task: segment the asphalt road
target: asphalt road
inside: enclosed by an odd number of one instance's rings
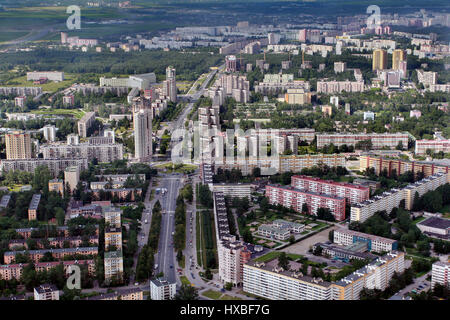
[[[175,225],[174,214],[176,206],[176,199],[178,196],[181,185],[181,175],[171,174],[162,178],[158,188],[164,188],[168,190],[161,198],[160,202],[162,207],[162,217],[159,242],[158,245],[158,251],[155,258],[155,264],[159,265],[156,270],[156,274],[163,272],[165,281],[176,282],[175,257],[172,234],[175,230]]]

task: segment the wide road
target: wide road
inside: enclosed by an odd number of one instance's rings
[[[171,123],[169,127],[169,132],[173,133],[175,129],[183,129],[185,121],[187,120],[187,116],[192,109],[195,103],[204,93],[208,84],[218,71],[225,66],[223,65],[216,70],[210,71],[206,79],[202,84],[200,88],[194,94],[190,95],[186,95],[186,97],[190,97],[190,101],[176,120]],[[172,141],[178,140],[179,134],[175,133],[175,135],[172,135]]]
[[[160,200],[162,208],[162,217],[158,247],[158,251],[155,258],[155,262],[158,266],[156,270],[156,274],[163,272],[164,275],[164,279],[170,282],[176,282],[175,257],[172,234],[175,230],[175,225],[174,214],[176,206],[176,200],[178,196],[181,185],[181,175],[173,174],[169,174],[162,177],[161,182],[158,187],[167,189],[167,191]]]

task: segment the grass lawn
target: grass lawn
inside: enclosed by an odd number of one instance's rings
[[[273,251],[255,259],[255,261],[260,262],[267,262],[272,260],[278,257],[281,253],[281,251]],[[289,259],[295,260],[299,259],[303,257],[302,255],[288,253],[287,255]]]
[[[242,299],[238,297],[233,297],[225,294],[218,300],[242,300]]]
[[[443,213],[443,217],[446,218],[450,218],[450,204],[445,206],[444,206],[441,211]]]
[[[191,285],[190,281],[188,280],[186,276],[180,276],[180,280],[182,283],[183,284],[187,285]]]
[[[24,31],[6,31],[4,32],[0,32],[0,43],[2,42],[6,42],[20,38],[28,34],[28,32]]]
[[[412,224],[416,224],[426,219],[428,217],[423,217],[423,216],[419,218],[418,218],[412,222]]]
[[[201,214],[198,212],[196,212],[197,217],[196,222],[196,235],[197,261],[200,266],[202,266],[203,265],[202,260],[202,255],[200,251],[202,247],[201,242],[200,232],[198,231],[202,230],[200,228],[201,223],[200,225]]]
[[[45,91],[55,92],[61,89],[66,88],[72,85],[76,80],[76,76],[75,74],[71,74],[65,73],[64,76],[65,80],[60,82],[56,82],[50,81],[49,82],[44,84],[34,85],[32,81],[27,81],[25,76],[14,78],[10,80],[6,83],[6,86],[15,86],[38,87],[42,87],[42,90]]]
[[[208,298],[215,300],[219,300],[219,299],[222,295],[222,293],[218,291],[212,290],[210,289],[200,294]]]
[[[179,263],[180,267],[184,269],[185,267],[185,256],[183,255],[181,259],[178,263]]]
[[[38,110],[32,110],[31,113],[43,115],[70,115],[78,119],[81,119],[85,113],[83,110],[79,109],[42,109]]]

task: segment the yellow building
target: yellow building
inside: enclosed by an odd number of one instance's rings
[[[63,180],[57,179],[52,179],[54,180],[49,180],[48,185],[49,190],[50,192],[54,191],[60,193],[61,196],[65,195],[64,194],[64,184]]]
[[[333,115],[332,114],[332,107],[328,105],[324,105],[326,106],[322,106],[322,112],[323,114],[327,114],[329,116]]]
[[[105,229],[105,250],[109,250],[110,247],[113,246],[118,250],[122,251],[122,232],[121,228],[117,228],[112,227]]]
[[[406,60],[406,56],[405,51],[400,49],[397,49],[393,51],[392,60],[392,69],[397,70],[399,70],[400,61],[404,61]]]
[[[387,53],[385,50],[381,49],[377,49],[373,51],[372,59],[373,57],[372,66],[372,70],[382,70],[387,69]]]
[[[6,154],[7,160],[24,159],[31,159],[32,157],[31,137],[29,133],[24,132],[20,131],[13,131],[15,132],[5,134],[6,148]]]

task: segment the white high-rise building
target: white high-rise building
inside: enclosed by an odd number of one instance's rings
[[[177,102],[177,97],[176,76],[176,69],[169,65],[166,69],[166,80],[164,81],[163,90],[163,94],[167,96],[171,102]]]
[[[56,127],[53,125],[47,125],[43,127],[43,134],[45,139],[49,142],[54,142],[56,139]]]
[[[143,98],[138,98],[134,100],[133,111],[134,138],[135,144],[135,158],[140,162],[150,161],[152,154],[152,112],[150,102],[151,101]]]
[[[435,285],[438,284],[445,286],[450,289],[449,275],[450,271],[450,264],[449,262],[445,262],[437,261],[439,262],[435,262],[432,266],[432,275],[431,286],[433,289]]]

